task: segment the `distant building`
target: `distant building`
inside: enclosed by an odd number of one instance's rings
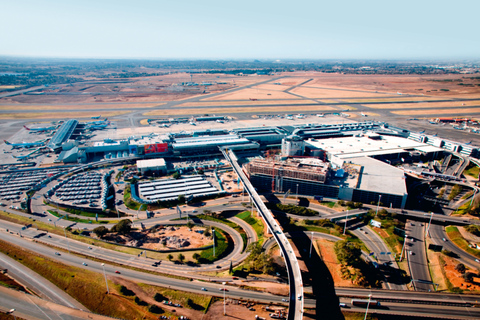
[[[161,173],[165,174],[167,172],[167,168],[165,160],[162,158],[158,158],[156,159],[142,160],[138,160],[136,161],[137,169],[143,174],[148,171],[152,171]]]
[[[281,152],[283,157],[296,156],[303,156],[305,151],[305,141],[300,137],[295,135],[291,135],[282,139],[282,143]]]

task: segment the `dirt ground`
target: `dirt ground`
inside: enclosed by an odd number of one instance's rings
[[[334,242],[329,241],[324,239],[319,239],[314,241],[314,245],[315,249],[326,265],[330,272],[332,276],[334,283],[336,287],[356,287],[350,280],[341,278],[340,265],[337,259],[336,255],[334,251]]]
[[[164,226],[166,227],[153,233],[148,233],[142,232],[141,234],[146,236],[143,238],[139,235],[134,239],[124,236],[119,236],[125,241],[132,244],[136,243],[137,239],[141,238],[140,245],[136,246],[139,248],[143,248],[155,250],[162,250],[184,248],[197,248],[209,245],[213,242],[211,239],[205,237],[197,231],[205,230],[205,228],[199,227],[195,227],[191,230],[184,226],[180,227],[174,226]],[[166,244],[165,246],[161,243],[162,239],[166,239]]]
[[[226,172],[221,174],[219,178],[223,181],[223,185],[225,189],[229,192],[241,192],[242,190],[242,184],[238,185],[236,181],[237,181],[238,177],[236,173],[234,172]]]
[[[248,88],[230,93],[228,93],[210,98],[204,100],[237,100],[258,99],[301,99],[294,95],[288,93],[270,90],[262,90],[255,88]]]
[[[297,94],[306,98],[337,98],[368,97],[373,97],[377,96],[382,97],[386,96],[382,93],[378,93],[367,91],[354,91],[351,89],[346,88],[333,90],[305,87],[301,86],[291,90],[291,92]]]
[[[428,112],[435,115],[448,114],[459,114],[463,116],[467,116],[471,113],[477,114],[480,110],[480,106],[476,107],[478,108],[464,108],[464,107],[456,109],[455,108],[445,109],[429,109]],[[424,110],[409,110],[405,111],[393,111],[390,113],[401,115],[422,115],[426,113],[426,111]]]

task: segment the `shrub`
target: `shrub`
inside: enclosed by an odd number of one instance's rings
[[[165,298],[162,294],[161,294],[157,292],[156,294],[155,292],[154,299],[156,301],[161,302],[166,299]]]
[[[135,295],[133,291],[129,289],[122,285],[120,287],[120,292],[122,295],[129,296],[133,296]]]
[[[148,309],[149,312],[157,314],[160,314],[164,312],[162,308],[161,308],[156,305],[150,305]]]

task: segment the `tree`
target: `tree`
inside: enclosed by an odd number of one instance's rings
[[[154,299],[156,301],[161,302],[166,299],[165,298],[162,294],[161,294],[157,292],[156,294],[155,292]]]
[[[455,270],[456,270],[463,274],[464,272],[465,274],[466,269],[465,265],[461,263],[460,263],[456,265]]]
[[[201,257],[202,256],[198,253],[194,253],[192,256],[192,258],[196,260],[198,263],[199,261]]]
[[[360,262],[361,252],[360,246],[356,243],[350,242],[344,240],[342,241],[337,241],[335,244],[334,249],[338,259],[341,263],[345,265],[356,266]]]
[[[168,253],[167,258],[170,262],[173,258],[174,257],[170,254],[169,255]]]
[[[211,233],[210,228],[206,228],[208,229],[205,229],[204,236],[206,237],[210,237],[211,235]]]
[[[173,179],[179,179],[181,176],[182,175],[178,172],[175,172],[172,176]]]
[[[101,238],[107,234],[108,234],[109,230],[104,226],[100,226],[94,229],[93,230],[93,231],[99,239],[100,238]]]
[[[178,195],[178,202],[183,203],[185,203],[185,195]]]
[[[184,259],[185,261],[185,257],[181,252],[178,256],[178,261],[179,259],[180,263],[183,263]]]
[[[111,228],[111,232],[117,232],[121,234],[128,234],[131,230],[131,220],[127,219],[123,219]]]
[[[186,228],[192,229],[194,225],[191,221],[188,221],[186,225],[188,227]]]

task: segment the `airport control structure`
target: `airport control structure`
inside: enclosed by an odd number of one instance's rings
[[[149,171],[158,172],[158,176],[185,170],[172,167],[171,162],[184,161],[222,156],[222,150],[231,150],[242,156],[243,170],[255,187],[266,192],[299,194],[366,203],[378,202],[380,198],[387,207],[404,208],[407,200],[406,171],[395,166],[406,161],[422,161],[427,163],[440,158],[446,153],[453,153],[474,158],[480,158],[480,148],[392,126],[385,122],[372,121],[326,124],[310,124],[226,129],[208,129],[133,136],[123,139],[106,139],[99,141],[89,141],[84,138],[98,126],[107,126],[107,119],[90,124],[82,124],[72,119],[63,122],[46,146],[52,152],[57,154],[55,163],[59,165],[75,165],[103,161],[107,162],[117,159],[136,161],[142,174]],[[148,184],[139,186],[137,198],[145,203],[174,199],[178,194],[201,195],[221,193],[214,187],[197,177],[193,180],[165,182],[171,192],[164,191],[162,185]],[[435,172],[430,168],[423,168],[416,175],[443,175]],[[210,117],[204,121],[223,121],[224,117]],[[458,179],[455,175],[444,179]]]

